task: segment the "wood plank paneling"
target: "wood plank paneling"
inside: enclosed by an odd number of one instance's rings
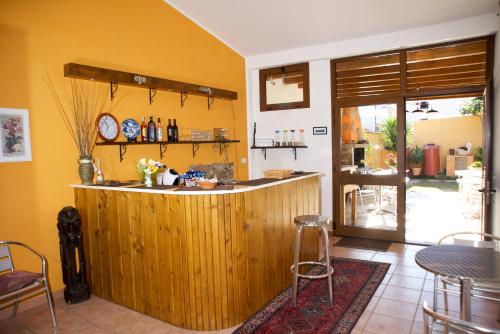
[[[88,256],[87,260],[92,293],[127,307],[181,327],[197,330],[216,330],[233,326],[245,321],[291,283],[290,266],[293,260],[295,229],[293,218],[298,214],[319,213],[319,177],[305,179],[246,192],[217,195],[173,195],[80,189],[75,190],[76,207],[82,212],[84,238]],[[302,260],[318,259],[318,233],[314,228],[304,234],[301,256]]]

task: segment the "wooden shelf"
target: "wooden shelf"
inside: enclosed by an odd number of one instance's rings
[[[131,142],[125,141],[103,142],[97,142],[96,145],[99,146],[119,146],[120,163],[122,162],[127,149],[127,146],[132,145],[159,145],[160,151],[160,158],[162,159],[164,156],[168,145],[192,145],[193,158],[195,157],[198,150],[200,144],[215,144],[219,145],[220,155],[226,149],[226,145],[233,143],[237,143],[241,140],[228,140],[220,141],[212,140],[210,141],[187,141],[169,142],[165,141],[155,142]]]
[[[180,93],[181,103],[181,108],[189,95],[193,95],[208,97],[208,109],[210,109],[214,98],[233,100],[238,99],[237,92],[211,87],[177,81],[134,73],[125,72],[73,63],[64,64],[64,76],[67,77],[110,83],[110,89],[111,101],[114,97],[119,84],[149,89],[149,99],[150,105],[153,101],[157,90]]]
[[[265,160],[266,160],[267,156],[267,149],[292,149],[293,154],[294,156],[294,160],[297,160],[297,149],[300,148],[306,148],[309,146],[303,146],[299,145],[297,146],[251,146],[251,149],[261,149],[261,152]]]

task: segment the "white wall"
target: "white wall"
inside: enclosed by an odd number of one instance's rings
[[[304,128],[306,132],[306,144],[310,147],[298,151],[297,161],[293,160],[291,150],[269,150],[265,161],[258,150],[249,150],[249,174],[251,178],[262,177],[262,170],[273,168],[288,168],[307,171],[319,171],[325,173],[322,182],[322,214],[332,216],[332,168],[330,77],[329,60],[354,55],[358,55],[413,46],[429,44],[487,35],[497,31],[497,16],[493,13],[487,15],[415,29],[376,35],[355,39],[253,56],[246,59],[247,75],[247,110],[249,143],[252,139],[253,121],[257,122],[257,136],[262,137],[267,136],[274,139],[274,129],[293,129]],[[310,61],[310,89],[311,107],[307,109],[265,112],[260,112],[259,103],[259,82],[258,69],[301,62]],[[312,136],[312,126],[328,126],[328,136]],[[500,160],[496,165],[500,176]],[[496,101],[499,110],[500,95]],[[497,40],[497,54],[500,53]],[[497,214],[500,218],[500,207]],[[499,94],[498,83],[496,93]],[[495,76],[500,79],[500,73]],[[500,141],[499,135],[496,142]]]

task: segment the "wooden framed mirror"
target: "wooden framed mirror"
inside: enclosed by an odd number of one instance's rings
[[[305,108],[310,108],[309,79],[309,63],[296,64],[265,69],[260,70],[259,74],[260,108],[261,112],[266,111]]]

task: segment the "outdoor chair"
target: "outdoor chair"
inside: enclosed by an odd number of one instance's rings
[[[367,213],[366,212],[365,206],[364,202],[363,197],[369,197],[373,198],[374,203],[376,203],[377,199],[375,191],[372,187],[368,186],[364,186],[360,187],[361,186],[356,186],[356,195],[359,197],[363,214]]]
[[[480,232],[456,232],[442,237],[437,243],[438,245],[443,244],[451,244],[483,248],[490,248],[500,252],[500,238],[493,235]],[[473,280],[471,294],[474,297],[489,300],[500,301],[500,284]],[[443,288],[438,288],[439,275],[435,275],[434,280],[434,308],[437,308],[437,292],[442,291],[444,295],[444,302],[445,310],[448,311],[448,297],[447,293],[454,293],[460,295],[460,290],[451,290],[447,288],[448,284],[459,288],[460,285],[457,279],[448,277],[441,277]],[[492,239],[489,241],[484,239]]]
[[[477,333],[500,334],[500,330],[486,327],[475,323],[465,321],[451,317],[447,315],[436,312],[430,309],[426,301],[423,302],[424,334],[443,333]],[[429,322],[429,317],[433,318],[433,322]]]
[[[57,327],[53,298],[47,274],[48,272],[48,265],[45,257],[28,246],[22,243],[13,241],[0,241],[0,310],[13,305],[12,317],[16,317],[19,302],[23,301],[40,294],[45,293],[49,307],[53,327]],[[41,273],[30,272],[21,270],[15,270],[10,250],[11,245],[21,246],[40,258],[41,262]]]

